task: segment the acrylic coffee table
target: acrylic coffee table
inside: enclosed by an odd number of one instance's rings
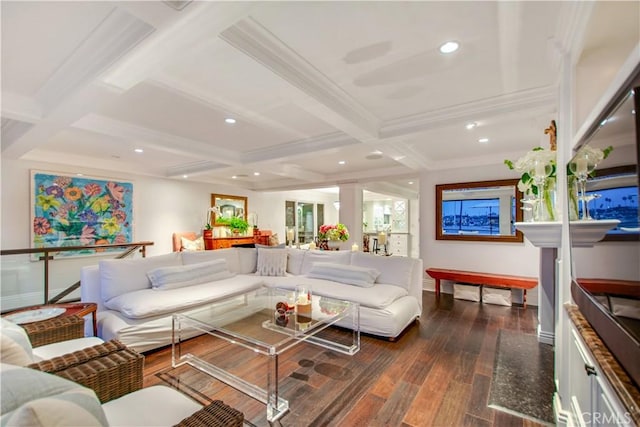
[[[298,319],[295,312],[289,312],[286,323],[281,319],[276,323],[276,307],[279,302],[294,302],[294,291],[271,288],[261,288],[223,299],[194,310],[173,315],[172,366],[188,365],[215,378],[267,405],[267,421],[272,422],[282,417],[289,409],[289,402],[278,394],[278,359],[281,354],[302,342],[308,342],[326,349],[352,355],[360,350],[359,304],[313,295],[311,316]],[[238,350],[245,349],[252,351],[254,357],[266,357],[267,372],[261,373],[252,372],[248,379],[236,374],[233,369],[187,351],[184,342],[193,336],[205,334],[216,340],[224,340]],[[350,332],[342,332],[338,341],[327,328],[337,322],[350,328]],[[259,377],[267,379],[265,388],[250,380]]]

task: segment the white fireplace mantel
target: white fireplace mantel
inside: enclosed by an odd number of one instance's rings
[[[570,222],[571,244],[575,247],[588,247],[603,239],[607,232],[617,226],[621,222],[615,218],[610,220],[582,220]],[[516,222],[515,227],[526,235],[525,236],[534,246],[542,248],[557,248],[561,246],[561,238],[562,222]]]

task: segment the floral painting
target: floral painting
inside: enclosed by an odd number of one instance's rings
[[[32,172],[33,211],[32,232],[33,247],[79,246],[127,243],[132,242],[133,234],[133,213],[132,209],[133,191],[133,183],[90,178],[82,176],[72,176],[48,173]],[[61,252],[59,256],[73,256],[93,254],[96,250],[82,250],[78,251]]]

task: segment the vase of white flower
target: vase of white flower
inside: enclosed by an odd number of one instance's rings
[[[535,202],[532,207],[532,217],[533,221],[556,221],[557,217],[556,212],[555,194],[556,190],[556,152],[539,147],[536,147],[514,163],[510,160],[505,160],[504,163],[510,168],[522,173],[520,181],[518,183],[518,188],[526,197],[535,198]]]

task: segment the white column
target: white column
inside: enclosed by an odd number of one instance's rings
[[[353,243],[357,244],[360,249],[362,249],[362,237],[363,195],[362,185],[358,183],[346,183],[339,185],[339,199],[340,203],[339,216],[339,222],[344,224],[349,231],[350,237],[349,242],[343,242],[340,246],[341,250],[350,250]]]

